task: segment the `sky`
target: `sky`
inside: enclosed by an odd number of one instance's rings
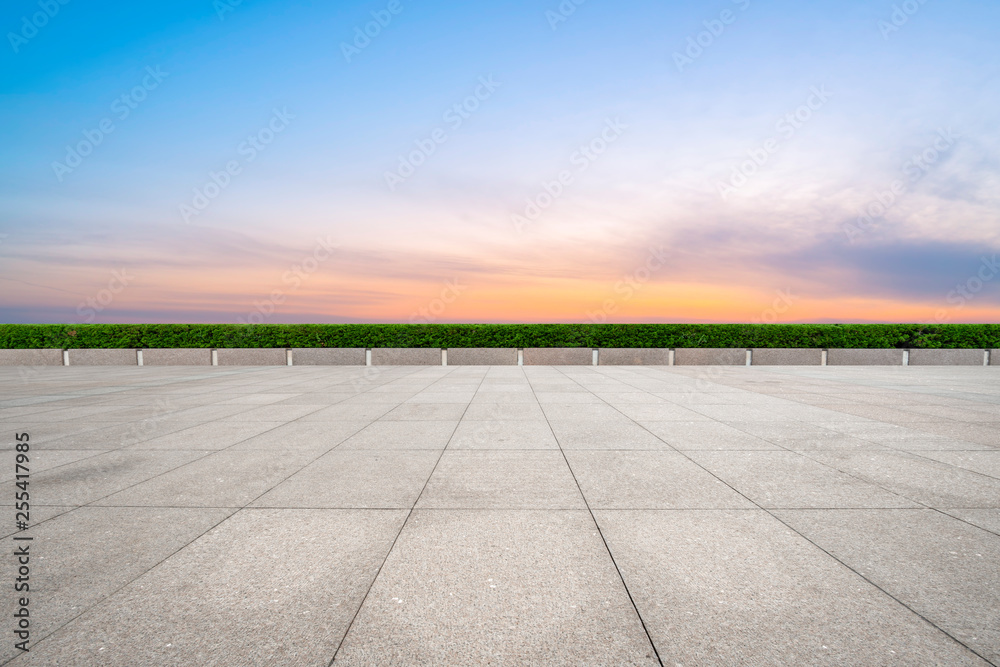
[[[0,322],[1000,322],[1000,4],[992,0],[718,0],[687,2],[631,0],[516,0],[499,3],[387,0],[348,2],[185,0],[163,3],[9,0],[0,14]]]

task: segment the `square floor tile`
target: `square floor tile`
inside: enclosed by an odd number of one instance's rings
[[[731,452],[693,451],[687,454],[713,474],[756,503],[765,508],[883,508],[920,507],[915,502],[822,464],[798,453],[779,451],[747,451]]]
[[[337,648],[407,514],[401,510],[243,510],[31,649],[32,664],[80,664],[129,667],[142,665],[326,665]]]
[[[858,665],[917,664],[981,665],[975,655],[764,512],[757,510],[729,511],[600,511],[595,512],[603,534],[664,664]]]
[[[440,452],[429,450],[383,451],[363,450],[337,450],[327,454],[302,469],[254,502],[253,506],[268,507],[356,508],[411,508],[423,488],[440,456]]]
[[[658,665],[656,656],[587,511],[560,512],[417,510],[405,527],[335,659],[334,665],[411,664],[442,665],[514,664],[523,665]]]
[[[798,511],[787,510],[776,513],[796,530],[912,609],[993,663],[1000,661],[1000,542],[1000,537],[933,510],[854,510]]]
[[[417,504],[417,508],[442,508],[457,509],[478,508],[501,509],[572,509],[585,507],[583,499],[563,456],[560,451],[459,451],[450,449],[445,451]]]
[[[752,503],[678,452],[666,451],[576,451],[566,451],[566,456],[590,507],[596,509],[736,508],[754,508]]]
[[[507,421],[503,420],[479,421],[466,419],[460,423],[449,445],[449,449],[558,449],[558,444],[547,421],[542,420],[530,421]]]
[[[367,426],[342,442],[338,449],[443,449],[448,443],[457,426],[457,421],[378,421]]]

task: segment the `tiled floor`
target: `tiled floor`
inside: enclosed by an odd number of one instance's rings
[[[31,594],[31,653],[18,655],[13,638],[15,558],[0,560],[0,613],[7,619],[0,661],[20,665],[587,665],[1000,665],[1000,369],[949,367],[454,367],[94,368],[0,369],[0,385],[6,554],[14,552],[14,433],[31,434],[31,529]]]

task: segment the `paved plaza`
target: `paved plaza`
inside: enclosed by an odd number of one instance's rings
[[[571,367],[73,367],[0,369],[4,499],[0,661],[16,665],[526,665],[1000,665],[1000,367]],[[30,434],[30,528],[15,533],[15,433]],[[14,648],[19,596],[29,596],[30,653]],[[30,543],[30,594],[13,592],[19,566],[13,552]]]

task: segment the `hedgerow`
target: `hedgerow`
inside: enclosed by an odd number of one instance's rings
[[[325,347],[515,347],[678,348],[687,347],[888,348],[1000,348],[1000,324],[271,324],[249,325],[223,324],[1,324],[0,329],[0,349],[79,348],[220,348]]]

